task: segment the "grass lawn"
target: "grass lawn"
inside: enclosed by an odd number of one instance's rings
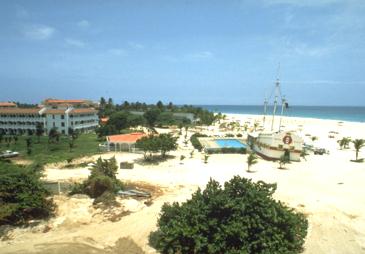
[[[28,156],[27,151],[26,140],[27,136],[19,136],[17,142],[12,141],[9,147],[5,144],[4,139],[0,145],[0,151],[9,150],[16,151],[20,153],[19,158],[32,161],[36,163],[51,163],[63,161],[70,159],[91,155],[99,153],[98,146],[99,142],[95,133],[89,133],[87,134],[80,134],[78,138],[74,141],[74,146],[70,152],[69,139],[67,136],[61,136],[59,142],[52,144],[48,144],[48,136],[42,136],[40,139],[40,143],[38,143],[38,136],[31,136],[32,142],[32,148],[31,146],[32,153]]]

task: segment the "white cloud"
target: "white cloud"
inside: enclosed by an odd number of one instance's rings
[[[208,51],[200,51],[202,52],[190,53],[192,54],[187,54],[186,57],[190,59],[205,59],[212,58],[214,56],[212,52]]]
[[[129,42],[128,45],[134,49],[143,49],[146,47],[144,45],[137,43],[133,42]]]
[[[80,48],[85,47],[86,44],[83,41],[75,39],[70,38],[66,38],[65,41],[66,44],[70,46],[78,47]]]
[[[52,27],[43,25],[32,25],[24,28],[23,32],[24,36],[30,39],[39,40],[44,40],[48,39],[52,37],[55,31],[56,30]]]
[[[123,56],[127,55],[127,51],[123,49],[117,48],[112,48],[114,49],[109,49],[108,52],[110,54],[118,56]]]
[[[90,26],[90,22],[86,20],[79,20],[81,21],[77,22],[77,26],[81,28],[88,28]]]

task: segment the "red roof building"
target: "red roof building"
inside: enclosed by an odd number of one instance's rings
[[[113,151],[111,150],[118,151],[134,151],[135,149],[135,143],[140,139],[146,135],[145,133],[137,132],[136,133],[124,134],[115,135],[107,136],[106,138],[108,151]]]
[[[0,102],[0,108],[16,108],[17,106],[15,103],[11,102]]]

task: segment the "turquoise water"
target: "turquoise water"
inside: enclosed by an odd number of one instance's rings
[[[314,118],[336,120],[359,122],[365,122],[365,107],[341,106],[296,106],[294,105],[285,110],[285,116]],[[198,105],[201,107],[209,110],[215,112],[229,113],[236,114],[248,114],[259,115],[263,114],[264,109],[263,105]],[[272,107],[268,109],[268,114],[272,114]],[[280,107],[277,111],[280,112]]]
[[[235,139],[216,139],[215,142],[222,148],[246,148],[246,145]]]

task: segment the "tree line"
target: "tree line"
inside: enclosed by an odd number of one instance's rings
[[[102,124],[96,131],[99,137],[120,133],[122,129],[127,129],[131,127],[142,126],[146,126],[152,128],[158,126],[158,127],[176,125],[181,127],[192,124],[191,119],[183,116],[178,116],[174,113],[192,113],[197,124],[204,125],[211,125],[216,119],[214,113],[199,107],[188,105],[179,106],[175,105],[171,102],[165,105],[160,100],[155,104],[149,104],[137,102],[130,102],[126,101],[120,104],[115,104],[110,97],[107,101],[103,96],[100,100],[99,109],[99,118],[110,118],[106,124]]]

